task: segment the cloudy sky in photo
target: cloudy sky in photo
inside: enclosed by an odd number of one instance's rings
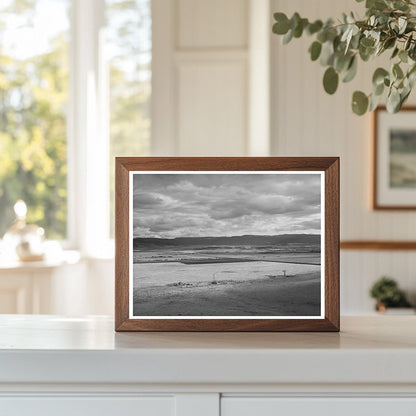
[[[292,233],[320,233],[321,199],[320,174],[133,174],[133,236],[161,238],[243,235],[274,235]]]

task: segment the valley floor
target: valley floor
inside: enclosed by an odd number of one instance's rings
[[[320,271],[316,270],[311,272],[287,275],[287,277],[272,275],[251,280],[239,280],[232,277],[219,280],[187,282],[178,281],[161,285],[153,285],[135,286],[133,294],[133,316],[260,316],[319,316],[321,305],[321,286]]]

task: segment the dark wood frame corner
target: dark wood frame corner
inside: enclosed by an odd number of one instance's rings
[[[339,331],[340,324],[339,248],[339,157],[317,157],[287,158],[283,157],[229,158],[116,158],[115,218],[115,331],[122,331],[269,331]],[[129,319],[129,171],[156,171],[158,170],[169,171],[312,171],[325,171],[325,319],[185,319]]]
[[[390,205],[386,206],[378,204],[378,191],[377,178],[378,164],[377,160],[378,154],[378,132],[379,134],[378,123],[379,115],[381,111],[387,111],[385,106],[379,106],[374,111],[372,117],[372,160],[373,164],[372,171],[372,210],[399,211],[407,211],[416,210],[416,206],[404,206]],[[411,111],[416,112],[416,106],[406,106],[399,111],[404,112],[409,112]]]

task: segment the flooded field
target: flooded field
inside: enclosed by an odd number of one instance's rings
[[[213,247],[196,249],[178,248],[173,249],[134,251],[133,278],[133,308],[134,316],[247,316],[251,315],[266,316],[320,316],[321,269],[319,252],[296,250],[289,251],[270,247],[243,247]]]
[[[204,264],[203,266],[196,264],[184,264],[176,262],[164,263],[148,263],[134,264],[133,269],[135,288],[154,286],[163,286],[168,284],[183,283],[191,284],[227,281],[233,280],[238,281],[252,281],[262,279],[292,277],[296,275],[314,272],[319,274],[320,266],[304,264],[257,261],[251,261],[249,262],[221,263]]]
[[[219,247],[179,248],[170,248],[143,250],[139,250],[133,251],[133,263],[156,263],[177,262],[187,264],[195,264],[257,261],[274,262],[297,263],[319,265],[321,260],[320,255],[320,250],[315,246],[298,246],[286,247],[264,246],[260,247],[246,246],[223,246]]]

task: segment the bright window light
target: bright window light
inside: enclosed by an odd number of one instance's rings
[[[151,60],[152,56],[151,5],[151,0],[106,0],[107,40],[107,52],[109,71],[110,128],[109,133],[110,139],[109,154],[110,158],[110,236],[114,236],[114,156],[145,156],[149,155],[150,138]]]
[[[151,87],[152,33],[151,0],[1,0],[0,5],[0,239],[14,219],[13,205],[20,199],[27,204],[27,221],[45,228],[46,238],[64,241],[67,248],[80,249],[84,255],[104,255],[100,245],[110,246],[114,232],[114,156],[148,156],[150,146],[150,109]]]
[[[67,234],[67,154],[66,113],[68,98],[68,79],[69,65],[68,61],[70,0],[2,0],[0,6],[0,239],[14,218],[13,206],[19,198],[25,201],[28,207],[27,220],[43,227],[48,238],[64,239]]]

